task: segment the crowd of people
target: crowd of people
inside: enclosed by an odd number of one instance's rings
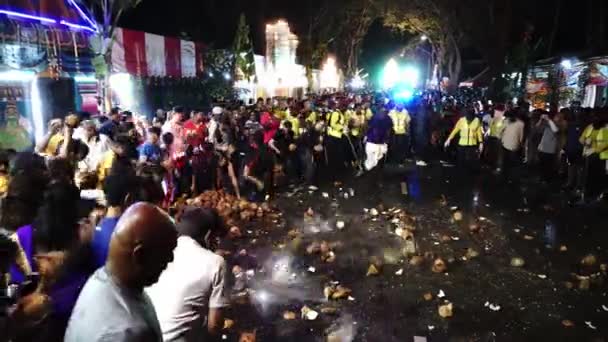
[[[212,252],[227,232],[219,214],[211,208],[185,207],[176,215],[174,203],[214,189],[254,202],[270,199],[276,190],[291,184],[314,185],[324,181],[338,181],[350,175],[367,177],[381,173],[384,163],[403,165],[408,159],[417,158],[420,166],[455,146],[459,167],[468,175],[476,173],[484,164],[509,181],[518,180],[517,170],[522,164],[538,165],[541,180],[554,186],[563,179],[563,188],[580,194],[582,200],[595,200],[606,188],[608,161],[608,113],[604,110],[587,111],[576,105],[556,113],[528,110],[527,105],[483,105],[479,103],[455,105],[445,100],[440,111],[432,97],[419,98],[414,105],[384,97],[338,94],[309,99],[261,99],[248,106],[242,103],[218,104],[208,111],[176,107],[167,112],[159,110],[150,118],[114,108],[107,116],[73,115],[48,123],[48,133],[37,143],[34,153],[1,152],[0,158],[1,226],[12,242],[5,282],[13,300],[3,313],[3,339],[15,341],[194,341],[216,338],[223,324],[222,311],[227,305],[226,260]]]

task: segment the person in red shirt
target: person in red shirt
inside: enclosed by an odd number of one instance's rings
[[[264,129],[263,138],[264,144],[268,144],[269,142],[274,136],[279,128],[281,123],[280,119],[273,114],[267,107],[261,117],[260,122]]]
[[[206,124],[204,121],[204,114],[202,110],[193,111],[191,119],[186,121],[183,126],[184,139],[186,144],[190,145],[194,147],[200,147],[205,140],[207,133],[207,129]]]

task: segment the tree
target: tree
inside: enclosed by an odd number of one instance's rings
[[[347,77],[351,77],[355,75],[359,67],[358,62],[361,50],[361,45],[371,25],[378,16],[381,2],[376,0],[352,0],[343,2],[343,9],[338,13],[342,13],[342,18],[337,18],[342,24],[342,29],[340,33],[340,41],[342,44],[340,51],[345,62],[344,66],[345,68]]]
[[[432,47],[432,58],[439,67],[439,77],[448,76],[454,86],[459,81],[462,68],[462,58],[460,48],[460,43],[464,36],[453,13],[453,7],[458,7],[448,0],[413,0],[406,2],[396,0],[387,2],[383,16],[384,24],[399,31],[413,33],[425,36]]]
[[[242,13],[240,16],[239,23],[237,29],[233,46],[233,50],[235,54],[235,74],[238,79],[250,80],[251,78],[255,76],[255,67],[253,47],[250,36],[250,29],[248,24],[247,24],[245,15]]]
[[[114,36],[114,32],[120,19],[124,13],[140,4],[142,0],[85,0],[85,4],[89,9],[89,11],[97,21],[98,34],[90,37],[90,44],[94,53],[96,54],[97,64],[105,64],[104,71],[101,76],[103,79],[101,89],[104,94],[101,94],[104,99],[104,111],[108,111],[111,106],[111,93],[109,90],[109,78],[112,67],[112,48]]]
[[[335,29],[336,23],[329,15],[331,2],[324,2],[319,6],[315,6],[318,4],[313,0],[307,0],[306,13],[307,20],[306,33],[301,37],[301,41],[299,47],[299,54],[301,57],[301,62],[305,67],[309,90],[313,89],[313,70],[319,67],[328,54],[329,45],[335,38]]]

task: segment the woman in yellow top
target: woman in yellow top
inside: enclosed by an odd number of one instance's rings
[[[479,152],[483,150],[483,136],[481,120],[475,116],[474,108],[467,108],[465,116],[459,119],[445,143],[446,148],[449,146],[453,138],[459,133],[458,150],[458,159],[460,166],[468,166],[473,168],[477,168],[479,159]]]

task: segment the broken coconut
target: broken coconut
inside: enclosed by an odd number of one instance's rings
[[[304,306],[301,310],[302,318],[308,320],[314,320],[318,317],[319,313],[315,311],[306,306]]]
[[[583,266],[590,267],[594,266],[597,262],[597,260],[596,256],[592,254],[587,254],[581,261],[581,263]]]
[[[296,313],[292,311],[287,311],[283,312],[283,319],[286,320],[292,320],[296,319]]]
[[[366,276],[374,276],[379,274],[380,273],[378,267],[374,264],[370,264],[367,271]]]
[[[352,292],[352,290],[348,288],[338,285],[335,290],[331,295],[331,298],[335,300],[339,299],[343,299],[348,297]]]
[[[452,303],[447,303],[449,304],[441,305],[439,306],[438,311],[440,317],[445,318],[449,318],[453,316],[453,307]]]
[[[329,253],[323,254],[322,253],[321,259],[323,262],[328,263],[332,263],[335,261],[336,257],[335,253],[332,251],[327,252]]]
[[[523,267],[525,264],[525,262],[523,258],[517,257],[513,257],[511,260],[510,265],[513,267]]]
[[[424,294],[423,297],[425,301],[431,301],[433,298],[433,294],[429,292],[428,292]]]
[[[480,225],[477,223],[471,223],[469,226],[469,228],[470,232],[475,233],[479,231],[480,229]]]
[[[409,260],[409,264],[413,266],[418,266],[420,265],[424,262],[424,258],[422,256],[416,255],[415,256],[411,256],[413,257]]]
[[[440,241],[444,243],[450,242],[451,240],[450,236],[444,234],[440,237]]]
[[[324,307],[320,309],[321,313],[329,315],[335,315],[337,312],[338,311],[337,308],[333,307]]]
[[[224,319],[224,324],[223,329],[226,330],[231,329],[234,325],[235,324],[234,320],[228,319]]]
[[[331,296],[335,290],[335,288],[331,286],[326,286],[323,291],[324,295],[324,296],[326,299],[330,299]]]
[[[570,327],[574,327],[575,325],[573,321],[569,320],[562,320],[562,324],[563,326],[568,328]]]
[[[445,263],[441,258],[437,258],[433,263],[432,270],[432,272],[437,273],[444,273],[447,269],[447,267]]]
[[[465,257],[468,259],[473,259],[479,256],[479,252],[472,248],[468,248],[465,254]]]
[[[463,215],[461,211],[455,211],[453,214],[453,219],[457,222],[462,221],[463,217]]]
[[[590,277],[586,276],[577,276],[577,277],[579,281],[579,287],[578,285],[579,290],[589,290],[590,286]]]

